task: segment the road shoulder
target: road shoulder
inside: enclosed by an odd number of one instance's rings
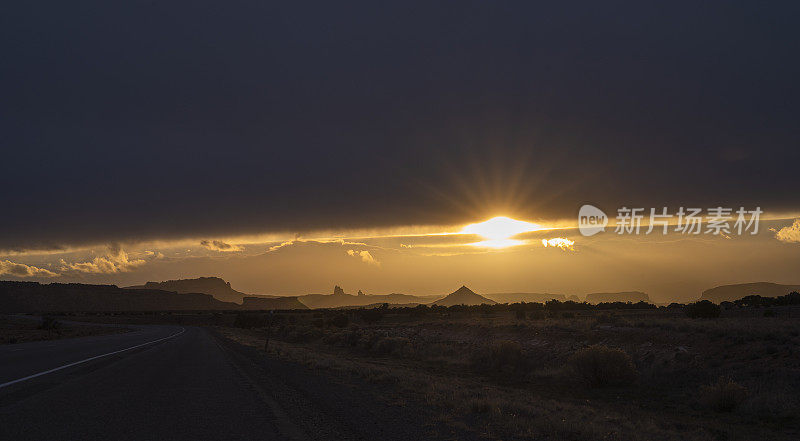
[[[357,439],[406,440],[413,439],[474,439],[471,434],[455,430],[437,419],[437,415],[426,407],[397,395],[392,387],[339,375],[335,372],[277,358],[263,351],[263,343],[247,345],[226,337],[224,330],[209,328],[211,333],[253,382],[268,393],[282,407],[282,411],[312,439],[336,439],[340,440]]]

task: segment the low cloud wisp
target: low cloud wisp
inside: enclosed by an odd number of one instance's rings
[[[16,263],[8,260],[4,260],[0,262],[0,275],[7,275],[21,277],[55,277],[60,275],[46,269],[20,263]]]
[[[369,251],[365,250],[358,251],[351,249],[347,251],[347,255],[354,257],[360,257],[363,262],[369,264],[369,265],[380,266],[380,262],[373,257]]]

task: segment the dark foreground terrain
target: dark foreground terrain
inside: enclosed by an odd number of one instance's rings
[[[361,310],[95,313],[62,315],[58,320],[116,324],[132,329],[124,334],[0,346],[0,439],[323,439],[406,440],[429,439],[556,440],[793,440],[800,439],[800,308],[781,302],[754,299],[721,309],[714,305],[704,318],[687,317],[687,307],[657,308],[640,304],[616,305],[614,309],[567,303],[365,309]],[[3,383],[100,355],[100,358],[7,386]]]
[[[486,439],[605,440],[800,440],[800,312],[791,307],[725,310],[720,318],[688,318],[682,308],[627,310],[552,310],[537,308],[525,312],[498,305],[489,307],[336,312],[332,311],[239,315],[233,326],[218,327],[220,333],[259,349],[269,338],[268,354],[274,358],[295,361],[342,378],[387,385],[391,396],[422,405],[438,415],[438,420]]]
[[[331,383],[327,377],[318,375],[294,363],[267,358],[263,353],[219,337],[215,332],[195,326],[136,325],[130,333],[0,346],[0,440],[84,440],[89,439],[172,440],[257,439],[274,440],[339,439],[420,439],[449,435],[434,426],[426,426],[418,411],[411,407],[391,406],[375,398],[378,394]]]
[[[117,333],[127,332],[128,329],[116,326],[102,325],[93,325],[63,320],[57,320],[49,316],[39,316],[28,314],[0,314],[0,345],[46,340],[51,340]]]

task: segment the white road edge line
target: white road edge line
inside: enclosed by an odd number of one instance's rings
[[[95,356],[82,360],[51,369],[21,378],[0,384],[0,388],[6,387],[18,383],[54,372],[90,361],[111,355],[113,355],[140,347],[155,343],[173,338],[183,334],[186,329],[182,327],[180,331],[172,335],[159,339],[140,344],[123,349]]]

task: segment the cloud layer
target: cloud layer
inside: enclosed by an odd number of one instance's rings
[[[776,231],[775,232],[775,238],[782,242],[791,243],[796,243],[800,242],[800,219],[795,219],[791,226],[784,227]]]
[[[113,245],[108,247],[108,253],[103,256],[96,257],[89,261],[68,263],[62,259],[60,270],[65,273],[106,274],[111,274],[130,271],[135,268],[146,264],[148,261],[141,259],[131,259],[128,254],[118,246]]]
[[[242,248],[236,245],[227,243],[223,241],[217,240],[201,240],[200,245],[207,249],[214,251],[225,252],[233,252],[242,251]]]
[[[47,0],[4,5],[0,38],[5,89],[0,104],[0,130],[5,148],[0,166],[0,250],[84,246],[115,242],[226,237],[267,232],[295,232],[418,225],[459,225],[501,214],[520,219],[572,218],[585,200],[606,210],[623,205],[756,206],[800,210],[795,194],[775,188],[795,188],[800,107],[785,104],[800,101],[800,57],[789,57],[800,37],[795,4],[787,3],[757,10],[748,2],[728,2],[723,6],[698,5],[689,15],[681,5],[637,2],[618,8],[597,8],[596,2],[478,2],[443,3],[414,0],[344,9],[331,2],[298,3],[235,2],[224,9],[186,6],[187,2],[93,2],[91,15],[62,1]],[[41,10],[48,10],[60,20],[42,20]],[[98,182],[113,183],[113,196]]]
[[[60,275],[46,269],[19,263],[12,262],[8,260],[2,260],[0,263],[0,275],[7,275],[19,277],[55,277]]]

